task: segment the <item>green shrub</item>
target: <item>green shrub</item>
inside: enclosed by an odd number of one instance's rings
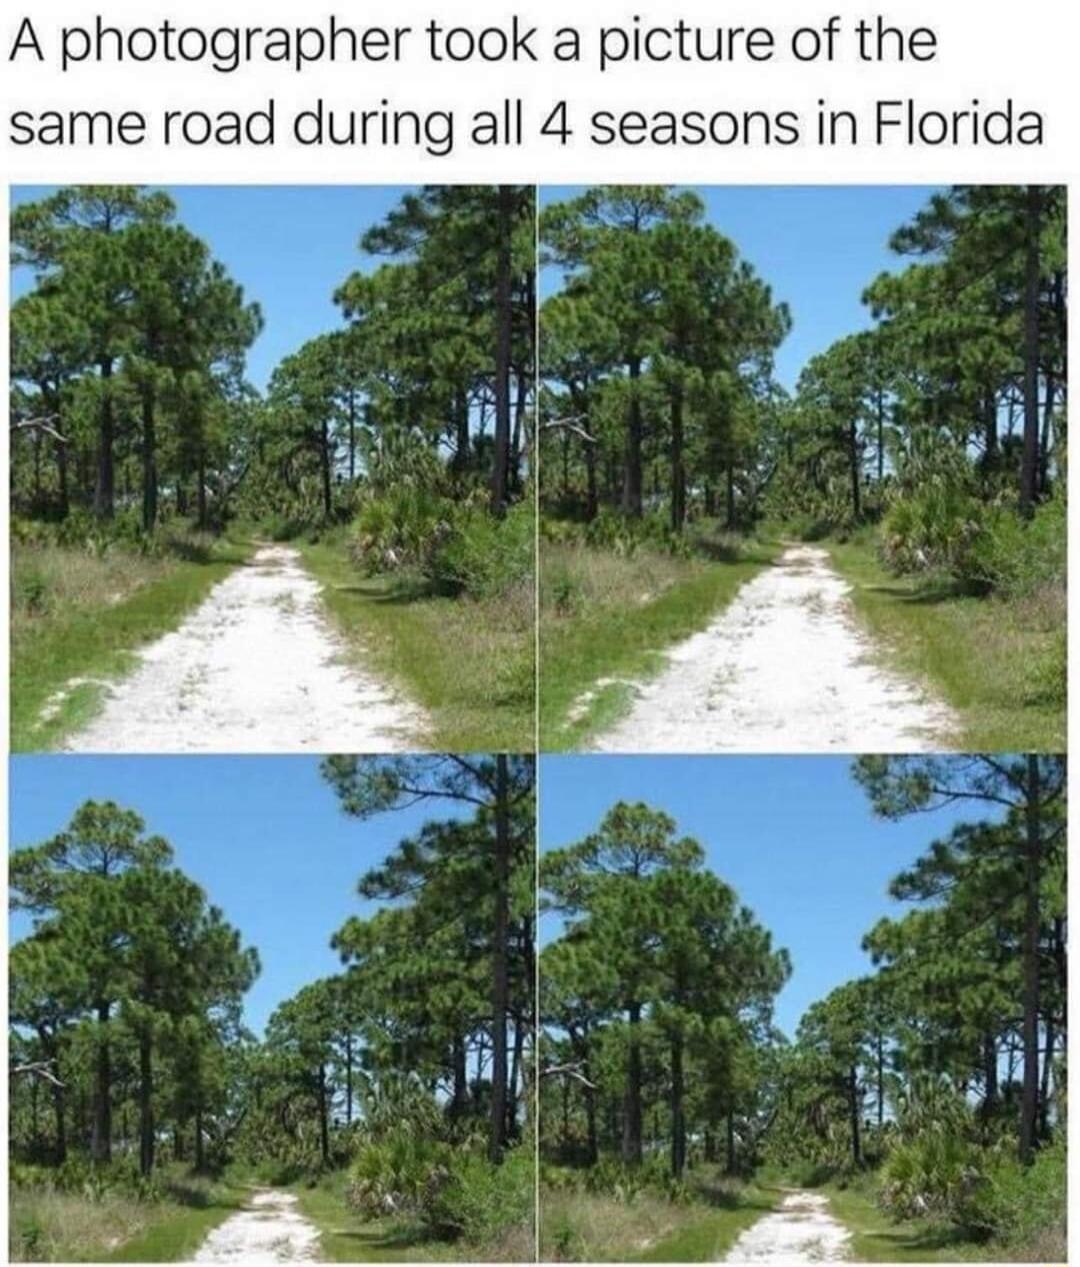
[[[453,517],[453,534],[448,536],[433,559],[434,579],[444,585],[461,589],[475,597],[484,598],[508,592],[516,585],[527,584],[533,576],[535,553],[535,528],[531,503],[522,503],[512,508],[501,521],[485,510],[468,505]]]
[[[449,1145],[417,1133],[407,1126],[388,1132],[380,1138],[367,1140],[360,1145],[350,1169],[348,1199],[351,1205],[367,1218],[376,1218],[391,1214],[421,1216],[447,1180],[453,1151]]]
[[[535,1192],[533,1159],[527,1150],[520,1148],[507,1153],[500,1165],[495,1166],[479,1152],[460,1150],[453,1155],[442,1183],[436,1187],[423,1213],[424,1221],[438,1234],[475,1243],[495,1238],[508,1229],[531,1221]]]
[[[988,506],[980,531],[975,537],[964,563],[971,580],[1009,597],[1027,597],[1045,586],[1064,586],[1066,573],[1066,513],[1064,497],[1057,496],[1038,508],[1030,521],[1026,521],[1011,507],[1000,505]]]
[[[881,1203],[886,1211],[900,1218],[943,1218],[967,1227],[980,1185],[984,1182],[979,1149],[957,1136],[945,1130],[931,1130],[907,1142],[897,1143],[886,1158],[881,1173]]]
[[[886,566],[898,573],[941,571],[961,579],[973,579],[971,564],[973,546],[983,527],[983,521],[988,509],[966,487],[947,480],[931,480],[923,487],[893,501],[886,513],[882,524],[881,553]]]

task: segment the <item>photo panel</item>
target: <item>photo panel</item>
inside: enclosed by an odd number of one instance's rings
[[[924,752],[1016,749],[1055,752],[1065,748],[1067,331],[1066,188],[985,184],[957,186],[542,186],[539,193],[541,390],[539,743],[542,751],[667,752]]]
[[[535,190],[531,185],[321,186],[82,186],[12,187],[11,415],[12,747],[14,751],[136,752],[529,751],[533,747],[535,682],[534,489],[530,476],[535,386]]]
[[[890,756],[544,756],[540,761],[540,1261],[1066,1261],[1066,759],[1058,754],[971,754]]]

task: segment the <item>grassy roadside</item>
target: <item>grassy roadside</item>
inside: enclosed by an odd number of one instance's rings
[[[82,1192],[69,1192],[35,1186],[11,1188],[9,1246],[11,1261],[155,1262],[189,1260],[210,1230],[241,1207],[245,1195],[242,1189],[225,1181],[191,1180],[177,1181],[160,1200],[141,1200],[121,1192],[108,1192],[94,1198]]]
[[[291,1188],[298,1198],[300,1212],[320,1230],[319,1260],[329,1262],[425,1261],[432,1256],[425,1251],[425,1242],[411,1237],[388,1222],[364,1222],[347,1207],[344,1192],[344,1175],[337,1175],[313,1185],[300,1184]]]
[[[211,1190],[206,1204],[199,1206],[179,1206],[163,1214],[161,1220],[152,1224],[144,1233],[133,1238],[105,1256],[104,1262],[138,1262],[191,1261],[200,1245],[213,1228],[241,1209],[248,1194],[242,1187],[220,1181]]]
[[[11,745],[13,751],[41,751],[56,747],[66,735],[90,719],[100,704],[104,681],[130,670],[136,648],[176,627],[185,614],[200,603],[212,587],[251,554],[251,542],[238,538],[222,538],[193,557],[144,560],[118,552],[113,558],[96,559],[80,551],[55,547],[31,551],[15,549],[12,562],[13,590],[11,638]],[[25,591],[30,601],[19,601]]]
[[[316,543],[297,541],[304,563],[323,586],[326,609],[356,655],[403,688],[431,717],[431,732],[422,736],[424,746],[446,751],[530,751],[533,745],[534,647],[531,593],[486,600],[437,596],[389,578],[362,576],[349,558],[343,543],[330,537]]]
[[[1065,744],[1065,710],[1047,693],[1047,675],[1059,633],[1053,613],[1038,612],[1030,604],[959,595],[946,586],[892,576],[878,562],[871,541],[825,542],[837,569],[853,587],[855,607],[897,668],[936,687],[959,715],[963,732],[952,739],[954,748],[965,751],[1063,751]]]
[[[710,1195],[706,1188],[701,1198],[678,1204],[655,1194],[637,1193],[630,1202],[602,1193],[541,1190],[541,1261],[709,1262],[718,1260],[734,1243],[739,1234],[773,1209],[779,1195],[759,1186],[726,1184]]]
[[[734,596],[739,587],[775,559],[779,546],[755,541],[744,544],[732,561],[709,561],[699,558],[681,559],[645,550],[627,558],[581,545],[548,543],[541,549],[540,710],[540,747],[548,752],[582,747],[590,737],[612,725],[629,705],[633,681],[657,673],[664,665],[663,649],[703,628]]]
[[[818,1190],[829,1198],[831,1212],[852,1234],[850,1259],[860,1262],[936,1262],[993,1260],[995,1256],[986,1244],[972,1240],[957,1228],[923,1221],[895,1221],[880,1211],[870,1196],[858,1187],[829,1184]]]

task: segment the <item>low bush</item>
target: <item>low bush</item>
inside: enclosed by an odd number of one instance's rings
[[[936,479],[922,489],[895,499],[886,514],[882,525],[881,552],[884,563],[896,573],[943,572],[964,588],[973,592],[994,592],[1006,598],[1027,598],[1045,587],[1064,587],[1066,571],[1066,516],[1064,498],[1057,496],[1038,508],[1030,520],[1024,520],[1010,502],[983,502],[962,485]]]
[[[350,1205],[367,1219],[403,1216],[437,1237],[476,1243],[496,1238],[531,1219],[534,1190],[534,1173],[531,1155],[525,1148],[510,1151],[499,1166],[491,1164],[476,1142],[457,1146],[418,1132],[406,1123],[361,1143],[350,1169],[347,1195]]]
[[[531,583],[535,554],[535,529],[531,503],[524,502],[512,508],[503,519],[495,517],[486,509],[484,496],[479,493],[461,502],[410,484],[366,501],[355,522],[350,550],[352,558],[367,574],[394,573],[414,574],[443,593],[464,593],[480,599],[506,594]]]
[[[502,520],[471,505],[455,516],[452,533],[437,551],[432,565],[433,579],[442,585],[455,586],[475,597],[484,598],[508,592],[516,586],[528,584],[533,576],[535,555],[535,526],[531,503],[521,503],[511,509]]]
[[[512,1228],[529,1224],[532,1218],[535,1191],[533,1158],[527,1149],[519,1148],[509,1152],[498,1167],[477,1151],[457,1151],[447,1169],[445,1179],[435,1190],[425,1214],[425,1220],[438,1234],[472,1243],[480,1243],[501,1237]]]

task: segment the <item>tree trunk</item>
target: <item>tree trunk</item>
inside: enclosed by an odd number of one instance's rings
[[[879,388],[876,394],[877,433],[877,479],[879,487],[878,493],[880,498],[880,486],[883,482],[884,476],[884,392]]]
[[[143,493],[142,519],[144,531],[148,533],[154,529],[157,517],[158,494],[156,460],[155,403],[153,390],[148,386],[142,391],[142,459]]]
[[[508,758],[504,753],[496,756],[495,851],[494,863],[495,893],[492,1000],[492,1044],[491,1111],[488,1146],[489,1159],[496,1164],[501,1160],[506,1140],[508,963],[510,846]]]
[[[591,1084],[588,1063],[586,1062],[583,1071],[590,1084],[583,1087],[586,1122],[586,1137],[587,1149],[586,1164],[591,1167],[597,1163],[599,1156],[597,1125],[596,1094],[595,1088]]]
[[[153,1169],[154,1159],[153,1084],[152,1055],[152,1044],[149,1032],[142,1032],[139,1041],[139,1126],[140,1174],[145,1177],[150,1175]]]
[[[467,393],[462,391],[457,394],[454,405],[455,445],[452,467],[456,474],[463,475],[468,469],[470,453],[469,420],[469,409]]]
[[[639,1165],[642,1160],[642,1067],[639,1029],[640,1025],[641,1005],[635,1001],[627,1007],[629,1027],[627,1058],[627,1072],[624,1101],[622,1136],[622,1160],[629,1165]]]
[[[1032,185],[1027,188],[1025,223],[1023,392],[1024,421],[1020,497],[1020,510],[1026,516],[1031,517],[1036,499],[1039,462],[1039,319],[1040,241],[1043,192],[1041,186]]]
[[[350,484],[355,481],[355,467],[356,447],[355,432],[356,410],[355,389],[350,389],[348,401],[348,455]]]
[[[452,1050],[451,1055],[453,1084],[450,1111],[453,1118],[457,1120],[465,1116],[468,1109],[467,1053],[464,1039],[456,1036],[452,1041]]]
[[[68,517],[70,505],[67,444],[58,441],[54,441],[57,468],[58,490],[58,507],[59,515],[62,520]]]
[[[726,483],[726,526],[729,531],[734,530],[736,517],[735,498],[734,463],[729,460],[727,464],[725,473]]]
[[[877,1122],[879,1130],[883,1127],[884,1119],[884,1039],[880,1032],[877,1036],[876,1049],[877,1079]]]
[[[849,454],[853,517],[856,522],[861,518],[861,500],[857,421],[854,417],[849,424]]]
[[[673,392],[671,402],[671,520],[673,532],[680,533],[685,523],[686,513],[686,476],[684,462],[683,399],[681,388],[676,387]]]
[[[677,1179],[681,1177],[685,1168],[686,1156],[686,1137],[684,1107],[683,1036],[681,1032],[676,1032],[672,1038],[670,1047],[671,1067],[671,1164],[673,1176]]]
[[[495,427],[493,465],[491,479],[491,511],[500,516],[505,512],[508,496],[510,425],[510,383],[512,340],[512,248],[514,191],[511,185],[499,185],[497,196],[497,231],[495,297]]]
[[[528,379],[524,372],[519,372],[516,377],[517,382],[513,432],[510,450],[508,482],[511,490],[516,494],[521,490],[521,462],[522,440],[524,434],[528,395]]]
[[[520,1080],[525,1028],[519,1020],[515,1020],[513,1045],[507,1094],[506,1133],[508,1139],[517,1138],[517,1088]]]
[[[596,519],[599,509],[599,501],[597,483],[597,460],[596,447],[594,443],[584,442],[584,456],[587,486],[586,491],[586,518],[590,522]]]
[[[346,1125],[351,1127],[353,1112],[353,1068],[352,1035],[351,1031],[346,1033],[345,1054],[346,1104]]]
[[[1045,376],[1045,401],[1043,410],[1042,429],[1039,451],[1038,492],[1044,498],[1049,494],[1049,460],[1052,442],[1054,407],[1056,391],[1056,384],[1053,372],[1048,370]]]
[[[53,1085],[52,1091],[53,1107],[55,1127],[55,1143],[54,1156],[57,1165],[62,1165],[67,1156],[65,1097],[63,1085]]]
[[[1056,1038],[1055,1026],[1053,1017],[1047,1016],[1044,1026],[1045,1042],[1039,1096],[1038,1133],[1040,1140],[1046,1140],[1049,1136],[1049,1114],[1051,1075]]]
[[[849,1072],[849,1094],[852,1156],[854,1165],[859,1168],[862,1163],[862,1157],[860,1127],[860,1118],[858,1098],[858,1089],[857,1070],[853,1065]]]
[[[736,1170],[736,1141],[734,1123],[734,1108],[729,1108],[726,1117],[726,1170],[728,1174],[734,1174]]]
[[[1029,754],[1027,760],[1024,873],[1024,918],[1022,950],[1023,997],[1022,1045],[1024,1062],[1022,1088],[1019,1157],[1022,1164],[1029,1164],[1033,1157],[1038,1115],[1039,1065],[1038,1055],[1040,896],[1041,874],[1041,799],[1040,772],[1037,755]]]
[[[203,1130],[203,1117],[201,1104],[196,1109],[194,1124],[194,1136],[195,1168],[198,1173],[202,1173],[205,1169],[205,1154]]]
[[[329,1136],[329,1125],[328,1121],[329,1113],[326,1072],[325,1065],[320,1064],[318,1074],[320,1129],[320,1152],[323,1165],[328,1167],[330,1159]]]
[[[642,499],[643,485],[642,452],[643,428],[639,386],[641,367],[641,358],[635,357],[628,360],[628,370],[630,385],[630,394],[624,450],[622,499],[622,512],[629,517],[641,518],[643,506]]]
[[[324,518],[328,523],[332,516],[332,458],[329,425],[328,419],[324,418],[321,424],[321,435],[320,446],[322,489]]]
[[[100,359],[99,366],[102,383],[102,398],[100,408],[96,480],[94,494],[94,513],[97,518],[113,518],[115,504],[114,481],[114,414],[111,387],[114,360],[107,356]]]
[[[107,1164],[111,1159],[111,1063],[109,1042],[107,1036],[98,1039],[97,1050],[95,1092],[91,1142],[91,1155],[94,1162]],[[107,1026],[110,1018],[110,1005],[105,1001],[97,1006],[97,1018],[100,1026]]]

